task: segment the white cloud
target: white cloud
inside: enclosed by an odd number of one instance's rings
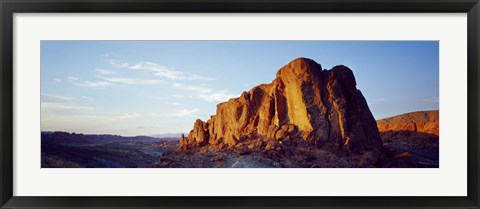
[[[85,96],[81,96],[76,98],[75,97],[71,97],[59,95],[50,94],[42,93],[41,95],[42,97],[46,97],[51,98],[57,100],[69,101],[78,100],[94,100],[94,98]]]
[[[179,89],[196,93],[197,97],[206,101],[210,102],[214,102],[214,101],[218,102],[222,102],[226,101],[231,98],[238,96],[230,93],[229,94],[227,90],[214,90],[209,88],[202,85],[187,85],[178,83],[174,82],[176,83],[173,83],[173,87]]]
[[[237,95],[230,94],[225,90],[221,90],[223,91],[210,92],[212,93],[199,94],[199,97],[204,100],[207,101],[213,102],[214,101],[218,101],[220,102],[227,101],[231,98],[235,97]]]
[[[77,86],[82,87],[96,88],[101,87],[107,87],[112,85],[112,83],[104,81],[81,81],[79,78],[71,76],[67,78],[71,83]]]
[[[98,73],[104,75],[111,75],[116,74],[114,71],[102,69],[97,68],[96,71]]]
[[[214,79],[201,76],[193,74],[175,70],[173,68],[155,63],[151,62],[140,62],[133,66],[129,67],[130,69],[139,70],[144,70],[149,72],[155,75],[155,76],[162,77],[173,80],[214,80]]]
[[[140,62],[134,65],[131,65],[125,62],[120,62],[110,58],[108,61],[113,67],[122,68],[147,72],[157,77],[165,78],[173,82],[169,82],[160,80],[152,80],[131,78],[111,77],[106,77],[100,78],[106,81],[103,86],[108,86],[108,84],[139,85],[137,84],[150,85],[166,83],[171,84],[174,88],[195,93],[197,98],[211,102],[221,102],[226,101],[230,98],[238,96],[230,93],[226,90],[215,90],[202,85],[180,84],[179,81],[201,80],[210,81],[215,79],[186,72],[176,70],[170,67],[151,62]],[[97,69],[97,72],[102,73],[105,75],[112,75],[102,69]],[[172,95],[176,98],[184,98],[184,95]]]
[[[163,115],[158,113],[152,112],[150,112],[146,114],[146,116],[153,117],[159,117]]]
[[[47,102],[41,102],[41,106],[42,110],[51,109],[61,109],[72,110],[76,110],[80,109],[83,110],[88,109],[92,109],[92,107],[90,106],[76,105],[78,104],[65,103]]]
[[[170,104],[177,106],[181,106],[182,104],[178,102],[174,102]]]
[[[128,63],[124,62],[119,62],[113,59],[109,59],[108,62],[113,66],[119,68],[128,68],[130,65]]]
[[[53,80],[57,82],[61,82],[62,80],[58,78],[53,78]]]
[[[47,94],[42,93],[41,96],[48,97],[61,100],[73,100],[73,98],[59,95]]]
[[[85,82],[79,82],[74,84],[81,87],[97,88],[100,87],[107,87],[112,85],[111,83],[103,81],[83,81]]]
[[[124,114],[119,116],[119,118],[128,119],[130,119],[142,117],[142,115],[138,113],[126,113]]]
[[[431,103],[438,103],[439,102],[439,98],[437,97],[433,97],[429,98],[423,99],[424,102]]]
[[[71,76],[66,79],[69,79],[67,80],[71,82],[74,81],[78,81],[79,79],[79,78],[72,76]]]
[[[114,77],[112,78],[101,78],[104,80],[112,83],[116,83],[128,85],[137,85],[141,84],[146,85],[152,85],[164,83],[164,81],[160,80],[139,79],[130,78]]]
[[[130,68],[128,69],[138,70],[142,70],[150,73],[158,77],[166,78],[172,80],[215,80],[212,78],[210,78],[194,74],[176,70],[173,68],[155,63],[151,62],[141,62],[131,66],[127,63],[119,63],[115,61],[111,60],[110,59],[110,64],[115,67]]]
[[[171,113],[168,114],[168,116],[173,117],[191,117],[195,116],[195,112],[196,113],[200,110],[195,108],[193,109],[184,109],[176,110]]]
[[[101,58],[108,59],[117,55],[114,53],[109,52],[104,54],[103,54],[99,56]]]
[[[142,62],[128,68],[138,70],[145,70],[150,72],[159,77],[163,77],[174,80],[183,80],[184,73],[179,71],[175,71],[166,66],[165,66],[150,62]]]

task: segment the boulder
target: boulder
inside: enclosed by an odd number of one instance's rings
[[[275,135],[275,139],[277,140],[281,140],[285,139],[288,135],[287,136],[287,132],[283,131],[285,130],[279,129],[280,130],[276,131]]]
[[[275,150],[278,146],[279,145],[278,141],[274,140],[270,140],[266,143],[265,150]]]

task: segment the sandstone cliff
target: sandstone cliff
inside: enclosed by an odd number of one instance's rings
[[[310,59],[304,58],[299,58],[292,61],[283,67],[277,72],[276,77],[270,84],[263,84],[255,87],[247,92],[243,92],[239,98],[233,98],[228,101],[217,105],[216,115],[212,116],[207,122],[197,120],[187,138],[182,137],[180,150],[185,150],[192,147],[209,146],[219,149],[225,149],[234,148],[236,144],[248,140],[261,140],[266,141],[274,139],[279,142],[300,139],[304,141],[309,145],[322,149],[338,151],[337,150],[361,153],[369,150],[378,151],[382,149],[382,142],[374,119],[361,92],[356,87],[356,81],[352,72],[347,66],[337,66],[330,70],[322,70],[321,65]]]

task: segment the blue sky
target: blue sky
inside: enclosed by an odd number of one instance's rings
[[[197,117],[205,120],[215,113],[216,104],[237,96],[257,85],[271,82],[280,68],[295,58],[306,57],[317,61],[326,70],[342,63],[352,69],[357,81],[357,87],[364,95],[375,118],[378,119],[413,111],[438,109],[439,83],[439,46],[437,41],[41,41],[41,131],[63,131],[100,134],[139,135],[150,135],[168,133],[190,132]]]

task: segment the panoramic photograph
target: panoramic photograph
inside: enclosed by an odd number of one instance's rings
[[[321,168],[439,168],[439,41],[433,41],[73,41],[41,40],[41,122],[41,168]]]

